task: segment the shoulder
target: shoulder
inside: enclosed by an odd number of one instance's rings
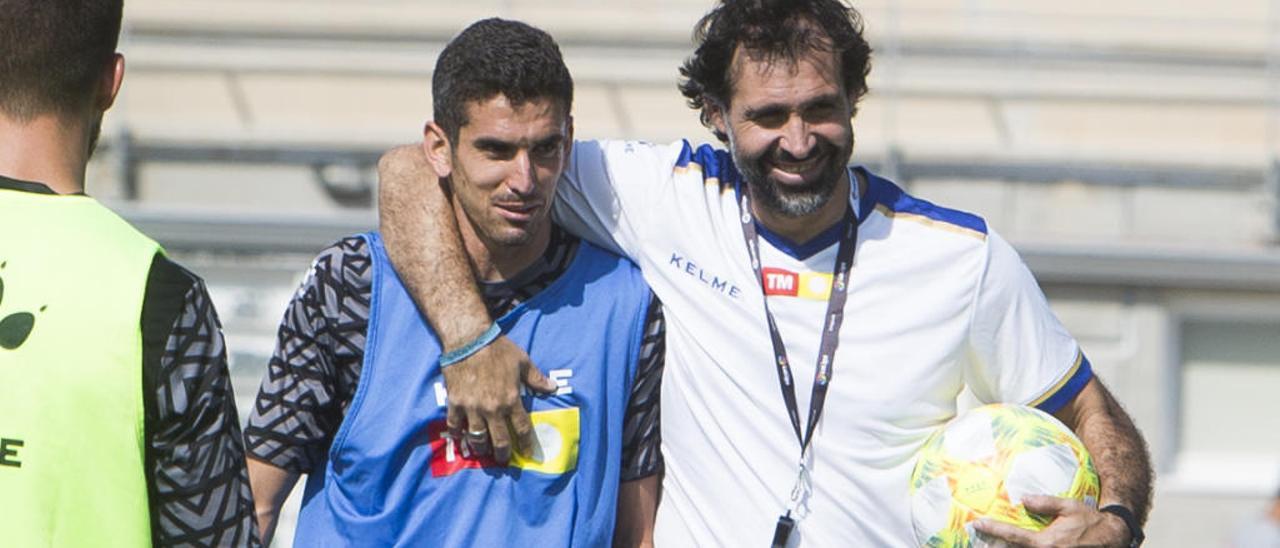
[[[141,325],[144,342],[144,349],[162,350],[179,317],[193,307],[199,308],[201,304],[207,302],[207,295],[203,280],[197,275],[158,251],[153,257],[147,278],[141,317]],[[146,356],[154,359],[159,356]]]
[[[626,176],[628,170],[639,168],[643,171],[665,171],[678,176],[691,173],[696,174],[707,180],[737,178],[730,154],[726,151],[707,144],[693,145],[687,139],[664,144],[657,144],[645,141],[631,140],[601,140],[597,141],[580,141],[575,143],[574,154],[577,159],[601,158],[615,176]]]
[[[727,170],[732,170],[733,166],[731,156],[728,151],[713,146],[706,143],[695,146],[685,139],[678,143],[671,145],[674,149],[678,147],[675,158],[674,164],[677,169],[695,169],[703,171],[707,177],[719,177]]]
[[[579,257],[585,263],[584,267],[591,270],[632,276],[641,279],[640,268],[632,261],[626,257],[592,243],[582,238],[579,242],[578,252]]]
[[[302,286],[306,288],[313,287],[339,289],[346,291],[366,291],[372,286],[372,253],[370,241],[364,235],[352,235],[332,243],[320,251],[312,262]]]
[[[934,231],[968,237],[974,241],[985,242],[989,235],[988,225],[982,217],[971,213],[938,205],[908,193],[892,182],[875,174],[864,168],[854,168],[866,177],[868,184],[868,191],[861,206],[863,217],[876,214],[890,220],[895,223],[902,222],[909,223]]]
[[[640,308],[647,307],[651,294],[651,290],[639,267],[629,259],[593,244],[585,240],[581,240],[573,268],[579,269],[578,279],[585,279],[587,286],[596,286],[603,292],[601,296],[634,303]]]
[[[160,249],[160,245],[125,219],[118,213],[100,202],[96,199],[85,195],[65,195],[58,198],[66,198],[69,202],[82,206],[77,210],[80,221],[94,225],[92,230],[84,235],[105,242],[110,242],[111,247],[123,250],[125,245],[132,244],[139,253],[148,253]]]
[[[154,255],[150,268],[147,285],[148,299],[154,294],[161,295],[171,295],[175,294],[180,298],[193,289],[203,285],[203,280],[197,275],[158,251]]]
[[[687,141],[681,141],[680,151],[676,157],[673,172],[677,175],[685,174],[691,176],[700,177],[704,183],[709,185],[714,184],[719,186],[722,190],[732,188],[739,182],[739,174],[728,151],[705,143],[695,147]]]
[[[312,267],[321,267],[358,268],[366,265],[371,258],[370,242],[366,235],[350,235],[333,242],[321,250],[313,261]]]

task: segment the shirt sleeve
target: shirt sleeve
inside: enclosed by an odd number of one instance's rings
[[[661,471],[664,466],[660,448],[660,395],[661,379],[665,361],[665,322],[660,301],[654,295],[648,309],[637,369],[624,419],[621,481],[631,481],[645,478]]]
[[[371,258],[364,240],[358,237],[345,239],[320,252],[288,306],[278,331],[277,344],[250,415],[245,435],[249,456],[289,471],[304,474],[312,473],[323,464],[333,438],[354,395],[363,359],[368,322],[372,277]]]
[[[252,498],[245,465],[243,444],[220,323],[202,280],[159,254],[152,263],[142,315],[146,460],[153,541],[156,546],[255,546],[259,544]]]
[[[977,287],[969,340],[971,353],[966,379],[975,396],[984,403],[1005,402],[1035,406],[1047,412],[1055,412],[1078,394],[1092,376],[1091,366],[1077,343],[1053,313],[1033,276],[1012,247],[994,231],[987,237],[985,267]]]
[[[569,162],[558,184],[553,211],[554,220],[571,233],[620,254],[634,258],[651,222],[652,210],[650,206],[660,194],[669,190],[674,166],[687,145],[682,141],[665,146],[636,141],[577,141],[574,146]]]

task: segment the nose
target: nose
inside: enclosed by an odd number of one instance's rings
[[[779,145],[780,149],[796,159],[804,159],[809,155],[815,145],[816,141],[803,117],[797,114],[793,114],[782,129],[782,135]]]
[[[532,158],[527,150],[520,150],[513,159],[513,170],[508,179],[507,187],[514,193],[523,196],[532,194],[537,186],[537,173],[534,167]]]

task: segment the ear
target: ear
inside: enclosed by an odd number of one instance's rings
[[[124,56],[119,53],[114,53],[109,65],[99,78],[95,92],[94,105],[98,111],[107,111],[114,103],[122,84],[125,70],[125,63]]]
[[[727,113],[725,108],[717,101],[708,97],[704,97],[703,103],[704,112],[714,131],[721,135],[727,135]]]
[[[423,149],[427,159],[439,178],[443,179],[450,176],[452,172],[452,146],[447,137],[446,131],[433,121],[429,121],[425,126],[424,131]]]

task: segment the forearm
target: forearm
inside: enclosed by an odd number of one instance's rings
[[[1111,504],[1120,504],[1129,508],[1141,522],[1145,522],[1151,505],[1152,469],[1146,444],[1129,416],[1096,377],[1085,387],[1077,398],[1077,405],[1069,405],[1058,413],[1058,417],[1073,428],[1091,454],[1099,476],[1101,489],[1099,507]]]
[[[300,475],[250,457],[247,461],[247,466],[254,499],[254,512],[263,545],[268,545],[273,537],[280,509]]]
[[[644,478],[621,483],[619,488],[617,518],[614,539],[614,547],[652,547],[654,542],[653,534],[660,489],[659,474],[654,474]]]
[[[474,276],[463,246],[447,191],[432,169],[420,147],[404,146],[388,152],[379,163],[379,192],[380,228],[388,253],[400,277],[447,349],[457,348],[472,340],[488,327],[491,320],[474,280]]]

